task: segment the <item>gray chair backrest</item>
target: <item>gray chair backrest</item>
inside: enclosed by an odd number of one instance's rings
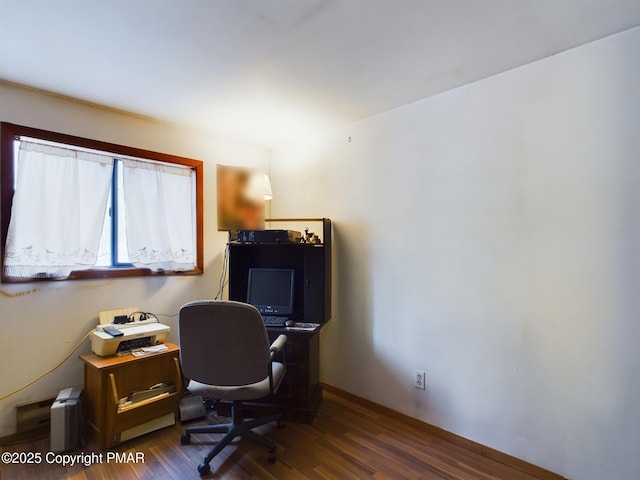
[[[265,379],[268,375],[270,345],[265,326],[258,310],[251,305],[232,301],[195,301],[183,305],[179,314],[179,330],[181,365],[184,375],[188,378],[207,385],[233,386],[251,384]]]

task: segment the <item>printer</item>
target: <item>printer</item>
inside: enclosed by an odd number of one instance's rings
[[[159,323],[154,319],[150,319],[118,324],[103,324],[99,325],[92,331],[90,336],[91,342],[91,349],[96,355],[101,356],[121,355],[129,353],[135,349],[154,346],[165,342],[168,336],[170,330],[169,326]]]

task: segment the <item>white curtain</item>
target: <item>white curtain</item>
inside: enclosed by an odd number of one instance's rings
[[[127,235],[127,246],[130,260],[135,267],[148,268],[154,271],[187,271],[195,268],[196,230],[195,186],[195,172],[188,167],[124,159],[123,164],[123,182]]]
[[[17,177],[6,246],[5,274],[15,278],[66,277],[71,271],[91,268],[96,263],[98,248],[109,196],[113,161],[111,157],[65,149],[21,140],[17,164]]]

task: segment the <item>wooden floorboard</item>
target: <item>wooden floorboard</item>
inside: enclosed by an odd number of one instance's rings
[[[550,476],[535,476],[441,438],[410,422],[406,422],[331,391],[325,392],[320,409],[313,425],[288,423],[280,430],[274,425],[261,427],[255,431],[271,438],[278,446],[278,460],[270,464],[263,449],[245,440],[234,442],[211,462],[211,473],[203,478],[279,480],[288,479],[315,480],[331,479],[348,480],[372,479],[451,480],[539,480]],[[48,438],[1,448],[3,453],[41,453],[41,464],[19,465],[0,462],[0,479],[144,480],[149,479],[198,479],[197,465],[220,435],[192,435],[190,445],[181,446],[179,440],[184,427],[178,424],[132,440],[103,454],[102,463],[91,460],[101,453],[92,443],[68,455],[86,453],[89,465],[64,466],[46,461],[49,444]],[[144,458],[143,463],[107,461],[106,454],[131,454],[131,460]],[[211,412],[208,421],[221,422],[228,420]]]

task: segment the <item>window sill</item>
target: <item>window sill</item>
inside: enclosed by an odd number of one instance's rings
[[[1,283],[25,283],[30,282],[53,281],[111,278],[150,277],[184,276],[199,275],[203,274],[203,270],[198,268],[188,271],[167,271],[155,272],[148,269],[126,267],[122,268],[116,268],[94,269],[75,271],[71,273],[68,277],[51,277],[29,278],[3,277]]]

